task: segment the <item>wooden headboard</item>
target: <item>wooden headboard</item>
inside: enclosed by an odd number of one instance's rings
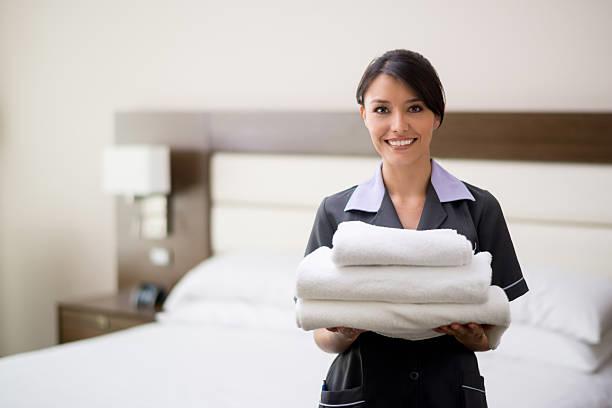
[[[169,288],[186,272],[211,254],[210,235],[210,157],[213,152],[228,152],[315,155],[331,155],[376,157],[368,134],[357,112],[270,112],[141,112],[118,112],[115,117],[115,144],[139,143],[164,144],[171,147],[172,192],[169,203],[170,234],[167,239],[156,241],[140,239],[132,235],[128,228],[131,209],[120,199],[116,199],[117,243],[119,288],[130,287],[142,281],[154,282]],[[434,135],[431,155],[437,158],[535,161],[540,162],[612,164],[612,113],[469,113],[451,112],[446,114],[443,125]],[[149,249],[160,246],[170,249],[174,255],[171,266],[162,268],[154,266],[148,260]]]

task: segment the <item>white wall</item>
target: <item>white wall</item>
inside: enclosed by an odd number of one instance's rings
[[[113,111],[136,108],[179,109],[355,109],[354,91],[363,69],[372,58],[391,48],[409,48],[425,54],[437,69],[447,91],[448,110],[537,110],[608,111],[612,109],[612,53],[608,52],[612,29],[608,21],[612,11],[610,1],[509,1],[439,2],[307,1],[118,1],[50,0],[46,1],[2,0],[0,10],[0,355],[33,349],[53,344],[56,337],[54,302],[63,298],[113,290],[116,285],[112,199],[99,192],[99,159],[102,147],[112,141]]]

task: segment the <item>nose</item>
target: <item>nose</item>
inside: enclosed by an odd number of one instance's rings
[[[391,126],[393,133],[403,134],[409,131],[410,127],[409,121],[407,119],[405,113],[400,110],[396,110],[393,114]]]

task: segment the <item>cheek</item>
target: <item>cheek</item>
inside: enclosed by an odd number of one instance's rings
[[[432,114],[431,117],[426,117],[419,121],[416,125],[419,129],[419,134],[420,132],[422,136],[426,137],[430,137],[435,129],[435,119]]]
[[[374,143],[378,143],[380,138],[384,136],[387,132],[388,128],[383,122],[379,121],[373,121],[368,124],[368,128],[371,138]]]

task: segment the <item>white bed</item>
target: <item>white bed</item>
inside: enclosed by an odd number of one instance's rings
[[[317,392],[332,357],[316,349],[310,334],[294,330],[247,330],[225,326],[207,327],[192,324],[152,323],[113,334],[43,350],[5,358],[0,367],[0,407],[142,407],[273,407],[313,408],[317,406]],[[569,369],[497,357],[492,353],[478,353],[479,361],[486,380],[488,405],[497,408],[515,408],[517,398],[523,407],[564,407],[612,407],[612,366],[610,362],[595,375],[588,375]]]
[[[310,334],[296,328],[291,301],[293,274],[302,254],[320,198],[368,178],[377,161],[365,158],[216,154],[212,162],[212,244],[215,255],[199,267],[198,276],[206,275],[228,285],[224,290],[208,293],[211,283],[193,278],[197,272],[189,273],[175,288],[167,311],[159,315],[160,321],[109,335],[0,359],[0,407],[82,406],[179,407],[317,407],[321,382],[334,355],[322,353],[315,345]],[[502,203],[521,262],[535,275],[542,264],[555,273],[557,267],[574,276],[600,276],[612,282],[612,255],[609,250],[612,239],[612,192],[588,180],[612,180],[612,166],[549,164],[444,160],[442,165],[470,183],[488,187]],[[514,340],[514,353],[504,353],[504,338],[498,350],[477,354],[486,386],[489,407],[521,407],[612,408],[612,359],[608,360],[594,372],[571,368],[571,364],[537,361],[527,355],[517,358],[517,347],[529,348],[532,343]],[[608,325],[612,317],[605,315],[602,321]],[[564,174],[564,183],[557,182],[558,174]],[[325,174],[339,174],[338,178],[325,178]],[[512,325],[506,335],[510,345]]]

